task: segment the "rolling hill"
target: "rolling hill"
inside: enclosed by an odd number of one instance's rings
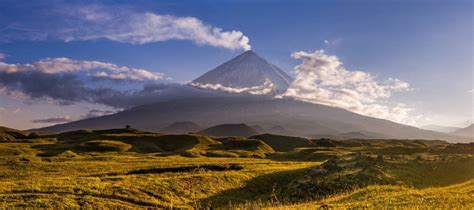
[[[26,132],[21,131],[14,129],[0,126],[0,141],[9,141],[14,140],[20,138],[27,138],[28,136]]]

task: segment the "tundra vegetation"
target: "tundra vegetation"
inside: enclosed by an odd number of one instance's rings
[[[474,207],[474,143],[454,144],[441,141],[415,140],[348,140],[310,139],[266,134],[248,137],[218,137],[199,134],[169,134],[148,132],[132,129],[92,130],[81,130],[55,134],[28,133],[1,127],[0,132],[0,208],[73,208],[77,207],[132,208],[142,207],[153,208],[267,208],[272,209],[330,207],[379,207],[383,206],[404,207]]]

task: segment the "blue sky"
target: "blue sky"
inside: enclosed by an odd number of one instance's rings
[[[89,30],[88,21],[77,21],[73,15],[85,15],[69,11],[89,11],[98,16],[104,10],[122,16],[120,20],[108,19],[106,23],[119,24],[129,16],[151,13],[162,16],[169,15],[176,18],[193,17],[207,26],[221,28],[223,32],[238,31],[248,38],[253,50],[273,63],[290,73],[302,61],[291,57],[292,52],[303,51],[312,52],[323,48],[327,54],[337,56],[346,69],[367,72],[381,80],[396,78],[409,84],[412,90],[394,93],[391,97],[383,100],[392,103],[402,103],[410,107],[412,116],[419,116],[410,123],[417,125],[434,124],[463,126],[473,120],[473,5],[472,1],[427,1],[423,0],[409,1],[396,0],[386,1],[249,1],[132,1],[78,1],[14,1],[0,0],[0,51],[5,57],[2,61],[9,64],[21,64],[32,63],[45,58],[67,58],[78,61],[95,61],[162,73],[169,79],[133,82],[130,87],[139,87],[144,84],[167,82],[187,82],[244,51],[241,47],[224,47],[213,42],[199,43],[199,40],[175,39],[137,43],[133,41],[103,38],[86,38],[79,30]],[[80,102],[64,106],[48,99],[32,101],[30,96],[17,97],[5,93],[0,96],[1,103],[0,124],[22,128],[44,126],[30,121],[45,118],[61,118],[78,119],[95,109],[108,110],[106,105]],[[64,35],[64,30],[77,25],[71,34]],[[76,39],[68,41],[65,37],[72,34]]]

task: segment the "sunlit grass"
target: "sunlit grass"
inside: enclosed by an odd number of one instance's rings
[[[364,208],[397,207],[471,207],[473,202],[474,169],[473,144],[450,144],[438,141],[376,140],[320,141],[289,137],[266,135],[264,140],[239,138],[218,138],[194,134],[172,135],[144,132],[136,130],[116,129],[99,131],[82,130],[55,135],[39,135],[22,139],[10,139],[0,142],[0,208],[65,208],[94,207],[115,208],[119,207],[196,208],[312,208],[322,206],[338,208],[360,207]],[[285,146],[296,147],[292,150],[282,151]]]

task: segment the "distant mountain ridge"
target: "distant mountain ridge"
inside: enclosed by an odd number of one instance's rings
[[[443,126],[437,125],[425,125],[427,126],[422,126],[421,128],[426,130],[430,130],[445,133],[450,133],[462,128],[458,127]]]

